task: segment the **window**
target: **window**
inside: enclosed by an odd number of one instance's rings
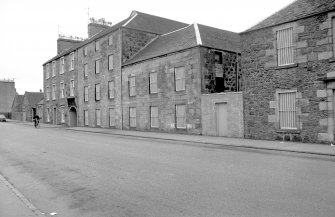
[[[61,123],[65,123],[65,110],[63,106],[61,108]]]
[[[110,108],[109,111],[109,126],[115,126],[115,109],[114,108]]]
[[[73,51],[70,55],[70,59],[71,57],[70,62],[70,70],[73,70],[74,68],[74,53]]]
[[[87,126],[88,126],[88,110],[84,110],[84,125]]]
[[[73,78],[70,82],[70,96],[74,96],[74,90],[75,84]]]
[[[56,74],[56,61],[53,61],[52,64],[52,76],[53,78]]]
[[[214,59],[215,63],[220,64],[222,64],[222,53],[218,51],[215,51],[214,54]]]
[[[136,108],[134,107],[130,107],[129,110],[129,126],[132,127],[136,127]]]
[[[46,99],[49,100],[50,100],[50,89],[48,85],[46,88]]]
[[[297,129],[296,116],[296,92],[294,91],[286,91],[284,92],[278,93],[279,103],[279,121],[280,129]]]
[[[100,109],[96,109],[96,124],[97,126],[101,126],[101,110]]]
[[[46,112],[47,122],[50,122],[50,108],[47,108]]]
[[[83,48],[85,49],[83,50],[84,52],[84,56],[87,56],[88,54],[88,47],[87,46]]]
[[[185,105],[176,105],[175,110],[176,108],[176,127],[179,128],[186,128],[186,120]]]
[[[55,100],[56,98],[56,85],[54,84],[52,84],[52,100]]]
[[[332,18],[332,23],[333,37],[333,58],[335,58],[335,17]]]
[[[111,34],[108,39],[108,44],[109,46],[113,45],[113,37]]]
[[[100,65],[100,60],[96,60],[95,63],[95,72],[96,74],[100,73],[101,68]]]
[[[45,68],[46,70],[46,78],[47,80],[50,76],[50,65],[48,64],[47,63]]]
[[[150,107],[150,120],[151,128],[157,128],[159,127],[158,112],[158,107],[152,107],[154,106]]]
[[[63,56],[60,60],[60,74],[63,74],[64,72],[65,63],[65,59]]]
[[[100,100],[100,84],[96,84],[95,87],[95,99],[96,101]]]
[[[294,53],[293,40],[293,28],[291,27],[292,28],[288,28],[277,31],[277,52],[278,58],[277,56],[278,62],[278,66],[281,66],[293,64],[294,62],[293,51]]]
[[[61,82],[60,85],[60,98],[64,98],[64,82]]]
[[[156,72],[154,73],[150,73],[149,82],[149,90],[152,95],[152,93],[156,93],[158,92],[157,87],[157,74]]]
[[[136,87],[135,76],[131,76],[130,78],[129,76],[129,96],[135,96],[136,94]]]
[[[95,43],[95,51],[98,51],[100,49],[100,45],[99,40],[96,40]]]
[[[114,97],[114,81],[109,81],[108,84],[108,93],[109,99],[113,99]]]
[[[109,55],[108,58],[108,69],[111,70],[113,69],[113,55]]]
[[[180,91],[185,90],[185,76],[184,67],[179,67],[175,68],[175,89],[176,91]]]
[[[87,78],[88,76],[88,64],[84,64],[84,78]]]
[[[85,86],[84,89],[84,102],[88,102],[88,86]]]

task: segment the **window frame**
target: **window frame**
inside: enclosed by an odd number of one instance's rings
[[[74,52],[71,52],[70,55],[70,71],[73,70],[74,70]]]
[[[115,127],[115,119],[116,121],[115,114],[115,108],[109,108],[109,127]],[[113,111],[112,113],[110,112]],[[114,115],[111,115],[112,114]]]
[[[175,121],[176,127],[178,129],[186,129],[187,127],[186,112],[186,104],[176,104],[175,107],[175,119],[176,117]],[[182,107],[180,106],[184,107],[184,117],[178,117],[178,108]],[[179,118],[183,118],[184,119],[183,123],[185,124],[184,126],[180,126],[177,124],[181,122],[177,121],[181,119]]]
[[[135,75],[131,75],[130,74],[128,83],[129,91],[129,96],[131,97],[136,96],[136,77]]]
[[[150,127],[153,128],[159,128],[159,113],[158,106],[150,106]],[[153,109],[157,109],[157,117],[153,117]],[[156,124],[158,125],[154,125],[153,123],[156,119]]]
[[[95,59],[95,74],[100,74],[101,72],[101,59],[97,59],[96,61]],[[97,68],[98,66],[98,70]]]
[[[60,59],[60,74],[64,74],[65,70],[65,59],[66,58],[62,57]]]
[[[110,80],[112,81],[108,81],[108,98],[110,99],[114,99],[115,97],[115,84],[114,80]]]
[[[84,126],[88,126],[89,124],[89,114],[87,109],[85,110],[84,111]]]
[[[71,79],[70,82],[70,96],[73,97],[75,96],[75,83],[74,79]]]
[[[89,97],[88,86],[84,86],[84,102],[88,102],[89,101]]]
[[[113,45],[113,35],[112,34],[108,36],[108,45],[111,46]]]
[[[63,81],[61,82],[60,83],[60,98],[64,98],[65,96],[64,92],[65,84],[64,86],[64,81]]]
[[[46,100],[49,101],[50,99],[50,87],[48,86],[46,86]]]
[[[287,131],[293,130],[297,130],[299,129],[298,118],[297,99],[298,100],[297,94],[297,90],[279,90],[281,91],[277,91],[277,99],[278,105],[277,110],[278,120],[278,124],[279,130],[283,130]],[[294,94],[294,101],[286,101],[286,103],[284,107],[288,105],[291,106],[292,106],[293,110],[288,110],[284,111],[282,110],[283,106],[281,106],[281,94]],[[294,121],[288,124],[290,116],[293,117]],[[287,121],[286,126],[284,126],[282,125],[282,121],[280,121],[284,119],[285,119],[286,123]],[[282,117],[283,112],[287,112],[283,114],[285,114],[285,118],[283,118]],[[287,127],[287,125],[291,125],[294,127]],[[290,115],[289,113],[293,113],[293,116],[292,114]]]
[[[100,83],[96,83],[98,84],[95,84],[95,101],[100,101],[101,99],[101,88],[100,90],[101,86],[100,88]],[[100,91],[97,91],[98,90]]]
[[[49,79],[50,77],[50,67],[49,62],[48,65],[47,63],[45,67],[46,71],[46,79]]]
[[[65,107],[63,106],[61,106],[61,123],[65,123]]]
[[[54,61],[56,60],[52,61],[52,77],[55,77],[56,75],[56,61]]]
[[[85,46],[83,49],[83,54],[85,58],[88,54],[88,46]]]
[[[137,124],[136,117],[137,119],[136,115],[137,116],[136,114],[137,110],[136,112],[136,107],[129,107],[129,127],[132,128],[136,128]],[[132,112],[133,111],[135,112]]]
[[[156,72],[153,72],[149,73],[149,92],[150,94],[154,94],[158,93],[158,73]],[[155,75],[154,78],[155,76],[155,80],[154,81],[156,82],[152,82],[152,75]],[[152,85],[155,84],[155,86]]]
[[[174,70],[174,74],[175,90],[176,92],[185,91],[186,89],[186,78],[185,67],[183,66],[179,66],[181,67],[175,67]],[[183,77],[180,79],[178,79],[178,73],[180,72],[176,70],[183,68],[183,75],[182,73]],[[181,83],[182,87],[178,87],[178,83],[179,85],[181,80]]]
[[[95,109],[96,124],[97,127],[101,127],[102,124],[101,119],[101,109]]]
[[[100,40],[98,39],[96,40],[95,41],[95,51],[99,51],[100,49]]]
[[[52,96],[52,100],[56,100],[56,85],[54,82],[52,85],[51,92]]]
[[[276,45],[277,65],[279,67],[283,67],[287,66],[292,65],[295,63],[295,49],[294,30],[294,26],[290,25],[286,25],[282,27],[275,30]],[[290,35],[287,34],[290,33]]]
[[[114,56],[115,55],[111,54],[109,55],[108,56],[108,70],[113,70],[114,68]]]

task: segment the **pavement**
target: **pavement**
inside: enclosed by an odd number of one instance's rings
[[[300,143],[296,142],[273,141],[244,139],[238,138],[231,138],[208,136],[164,133],[156,132],[148,132],[124,130],[99,128],[81,127],[66,128],[59,125],[53,125],[40,123],[40,128],[56,128],[64,130],[78,131],[83,132],[106,134],[142,138],[155,139],[180,142],[188,142],[193,144],[206,145],[213,145],[232,148],[239,148],[256,149],[274,151],[288,152],[308,154],[328,156],[335,156],[335,146],[323,144]],[[17,216],[24,216],[28,217],[35,216],[40,216],[38,213],[24,197],[0,174],[0,193],[1,197],[0,202],[0,216],[12,217]],[[33,123],[29,122],[21,122],[13,120],[8,120],[8,123],[13,123],[18,124],[29,125],[33,128]]]

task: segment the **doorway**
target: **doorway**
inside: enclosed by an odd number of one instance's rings
[[[70,127],[77,127],[77,114],[76,109],[75,107],[71,107],[69,111],[69,116],[70,120],[69,124],[70,122]]]
[[[217,136],[228,136],[228,132],[227,115],[227,103],[217,103],[215,104],[216,114],[216,122]]]
[[[53,124],[56,125],[57,123],[57,110],[55,107],[53,110]]]

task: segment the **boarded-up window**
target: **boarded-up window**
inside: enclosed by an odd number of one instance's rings
[[[154,106],[153,106],[151,107],[150,108],[150,118],[151,128],[158,128],[159,126],[158,111],[158,107]]]
[[[96,109],[96,124],[97,126],[101,126],[101,110],[100,109]]]
[[[74,96],[74,86],[75,88],[74,80],[71,80],[70,83],[70,96]]]
[[[71,60],[70,61],[70,70],[73,70],[74,68],[74,53],[73,51],[70,55]]]
[[[109,111],[109,126],[115,126],[115,109],[114,108],[110,108]]]
[[[108,84],[108,93],[109,99],[113,99],[114,97],[114,88],[115,90],[114,85],[114,81],[109,81]]]
[[[157,87],[157,72],[153,72],[155,73],[150,73],[149,81],[150,83],[149,85],[150,93],[156,93],[158,92]]]
[[[60,98],[64,98],[64,82],[61,82],[60,85]]]
[[[136,85],[135,76],[131,76],[130,78],[129,76],[129,96],[135,96],[136,94]]]
[[[84,125],[87,126],[88,126],[88,110],[84,110]]]
[[[88,52],[88,47],[86,47],[88,46],[84,47],[84,56],[87,56]]]
[[[100,84],[96,84],[95,87],[95,100],[98,100],[96,101],[100,100]]]
[[[97,74],[101,72],[100,60],[96,60],[95,63],[95,73]]]
[[[56,74],[56,61],[53,61],[52,64],[52,76],[53,78]]]
[[[108,40],[108,44],[109,46],[113,45],[113,35],[110,35]]]
[[[292,64],[294,63],[294,56],[293,37],[293,28],[291,27],[292,28],[288,28],[277,31],[277,48],[278,62],[278,66],[280,66]]]
[[[47,80],[50,76],[50,65],[48,64],[47,63],[45,67],[46,73],[46,78]]]
[[[185,105],[176,105],[175,110],[176,108],[176,127],[179,128],[186,128],[186,118]]]
[[[98,51],[100,48],[100,44],[99,40],[96,40],[95,43],[95,51]]]
[[[88,64],[84,64],[84,78],[87,78],[88,76]]]
[[[184,67],[179,67],[175,68],[175,89],[176,91],[180,91],[185,90],[185,74]]]
[[[54,83],[52,86],[52,99],[55,100],[56,98],[56,86]]]
[[[130,127],[136,127],[136,108],[134,107],[130,107],[129,110],[129,123]]]
[[[63,56],[60,60],[60,74],[63,74],[64,73],[65,65],[65,59]]]
[[[290,92],[283,92],[278,94],[279,98],[279,120],[280,128],[283,129],[297,129],[296,116],[296,93],[297,92],[294,91]]]
[[[88,102],[88,86],[85,86],[84,89],[84,102]]]
[[[109,55],[108,58],[108,69],[111,70],[113,69],[113,55]]]

